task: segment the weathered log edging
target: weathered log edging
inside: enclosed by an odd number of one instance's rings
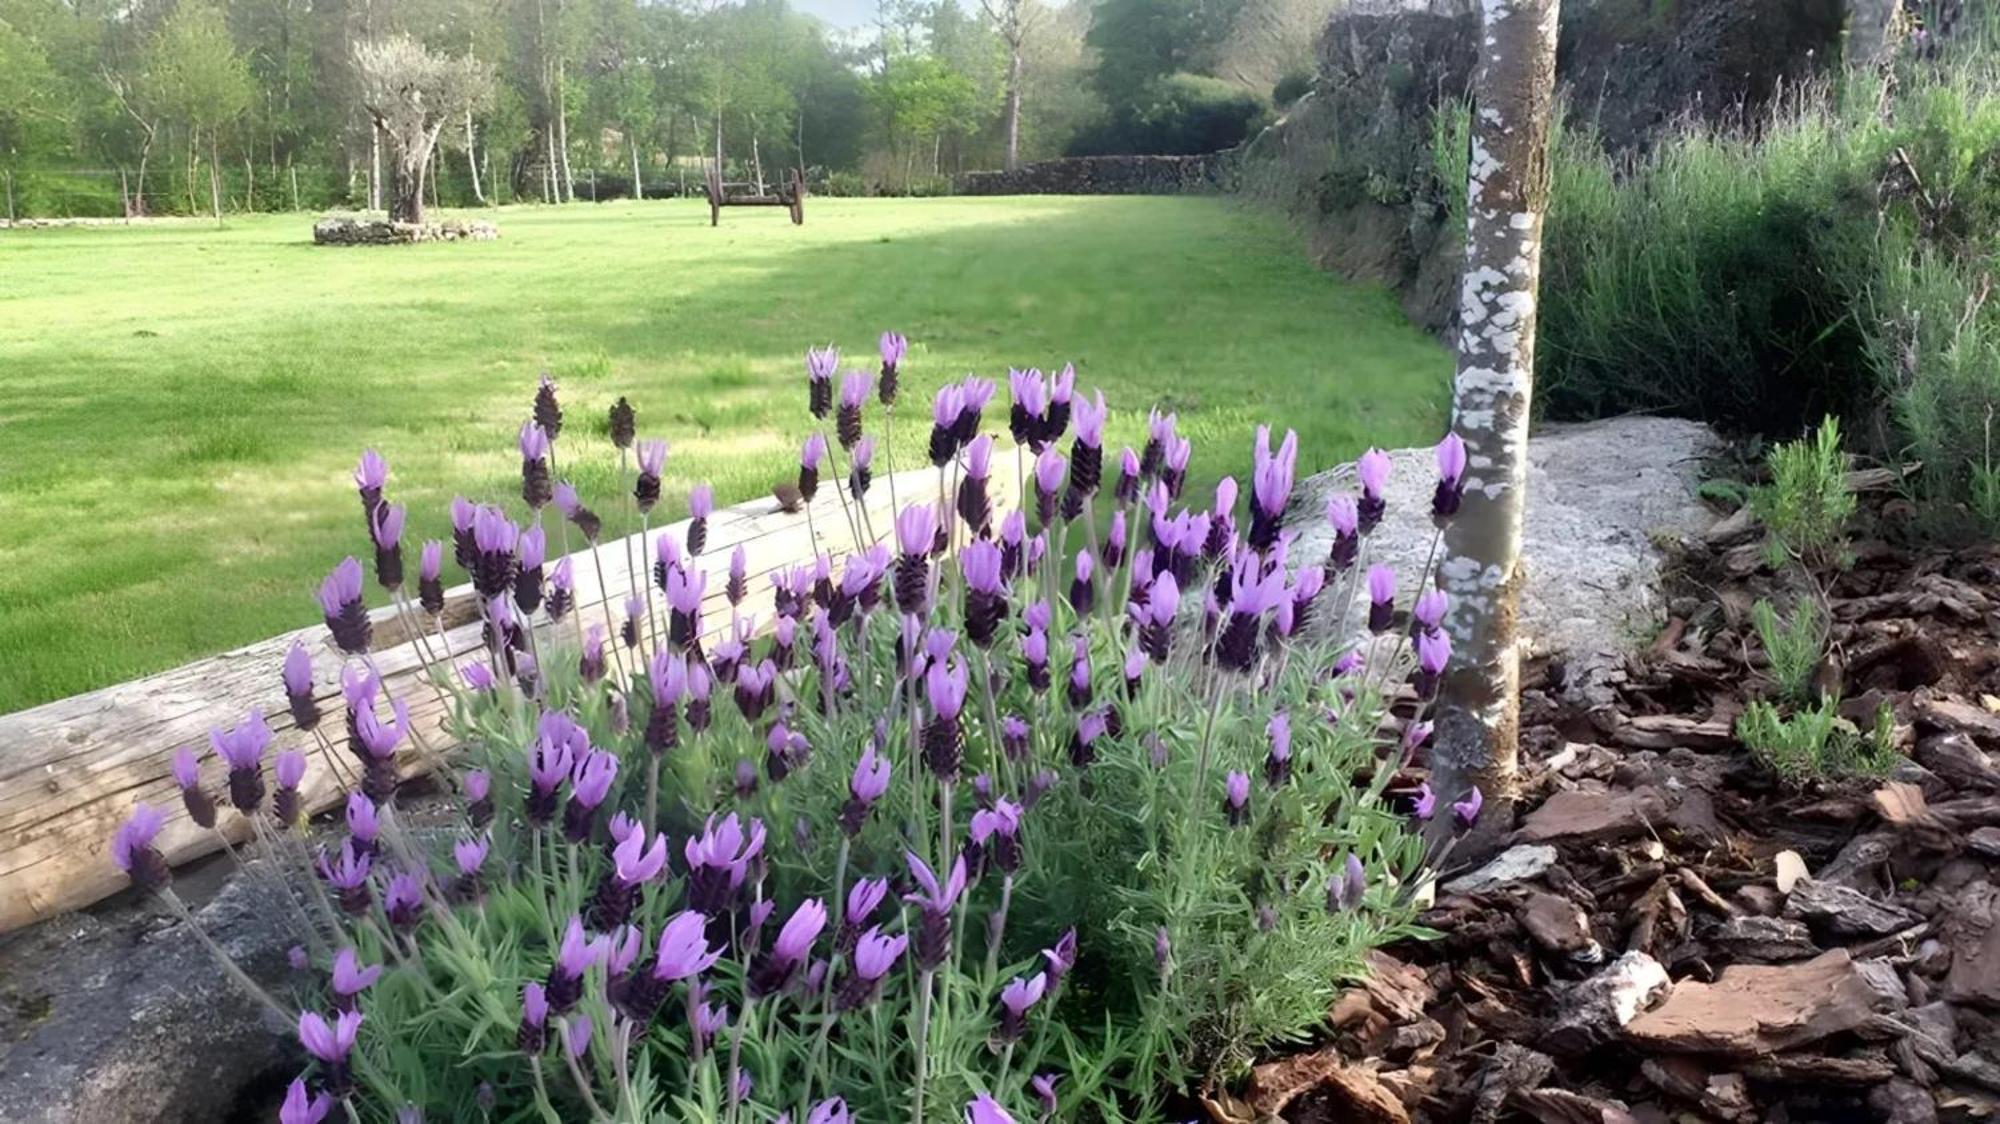
[[[343,801],[354,770],[342,723],[332,716],[319,726],[327,741],[295,728],[286,709],[278,672],[295,638],[311,651],[323,710],[339,715],[342,657],[318,624],[154,675],[0,717],[0,933],[97,901],[127,884],[106,855],[109,837],[137,800],[162,806],[169,816],[156,844],[173,864],[218,850],[220,838],[188,820],[171,773],[171,757],[180,746],[193,745],[205,755],[209,729],[240,722],[251,708],[263,708],[276,734],[274,748],[303,748],[311,761],[300,797],[309,813]],[[839,496],[830,483],[806,512],[785,513],[769,497],[716,512],[709,520],[706,549],[688,563],[707,575],[703,619],[711,636],[727,627],[731,616],[724,591],[731,553],[740,545],[746,550],[750,591],[741,612],[766,624],[774,618],[770,575],[823,553],[838,557],[855,551]],[[375,663],[391,692],[407,701],[418,737],[434,751],[448,747],[446,699],[425,685],[423,664],[392,611],[377,610]],[[615,619],[630,586],[631,560],[637,560],[645,581],[660,536],[686,537],[684,521],[601,545],[600,554]],[[483,646],[470,584],[447,591],[444,639],[450,662]],[[604,621],[604,594],[590,553],[572,554],[578,618],[585,626]],[[879,537],[893,528],[889,480],[876,480],[865,509]],[[936,473],[925,467],[899,475],[894,493],[915,499],[934,495]],[[1014,474],[997,471],[988,485],[997,511],[1009,511],[1018,500]],[[218,812],[218,828],[234,840],[248,835],[248,821],[226,806]],[[429,768],[429,754],[407,746],[397,764],[406,777]]]

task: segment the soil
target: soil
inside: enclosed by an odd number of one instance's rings
[[[1891,709],[1901,759],[1884,775],[1783,784],[1736,743],[1732,724],[1747,702],[1774,690],[1749,615],[1755,598],[1796,592],[1762,564],[1761,532],[1740,516],[1677,543],[1667,626],[1596,693],[1567,692],[1560,662],[1535,667],[1524,695],[1523,798],[1483,832],[1484,853],[1454,857],[1424,921],[1439,937],[1378,952],[1372,978],[1342,995],[1330,1014],[1331,1042],[1260,1067],[1242,1097],[1209,1102],[1210,1118],[1223,1121],[1370,1122],[1884,1121],[1896,1124],[2000,1120],[2000,766],[2000,545],[1950,551],[1856,541],[1851,567],[1831,581],[1832,640],[1817,682],[1845,699],[1841,712],[1867,730],[1879,706]],[[1864,504],[1890,533],[1912,513],[1898,500]]]

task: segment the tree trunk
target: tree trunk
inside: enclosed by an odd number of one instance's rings
[[[286,164],[290,186],[292,209],[295,213],[301,210],[296,163],[295,165],[288,156]]]
[[[559,154],[561,175],[560,185],[563,196],[569,202],[575,202],[574,180],[567,141],[567,116],[564,92],[565,80],[565,61],[558,55],[556,66],[555,97],[556,142]],[[561,8],[559,4],[558,9],[559,19]]]
[[[210,137],[209,182],[213,217],[219,226],[221,222],[221,198],[219,176],[219,145],[216,132],[212,130]]]
[[[1445,627],[1452,641],[1453,659],[1444,677],[1437,715],[1433,782],[1440,796],[1455,802],[1475,787],[1504,806],[1515,796],[1519,707],[1518,596],[1524,575],[1519,563],[1528,461],[1527,444],[1543,216],[1549,192],[1548,152],[1559,0],[1482,0],[1484,57],[1475,80],[1468,180],[1467,230],[1452,424],[1467,446],[1468,459],[1462,505],[1446,529],[1439,581],[1452,600]],[[1504,814],[1486,821],[1505,826]]]
[[[382,210],[381,173],[381,130],[379,125],[371,122],[370,133],[369,204],[369,210]]]
[[[1005,100],[1005,116],[1006,146],[1004,167],[1008,171],[1015,171],[1019,162],[1019,136],[1023,58],[1021,45],[1017,38],[1011,45],[1011,53]]]
[[[464,125],[467,160],[473,194],[478,205],[486,207],[487,203],[482,186],[479,163],[475,141],[476,137],[472,113],[468,107],[464,115]]]
[[[251,212],[256,211],[254,191],[255,175],[253,158],[246,154],[245,158],[246,170],[246,197],[245,210]]]
[[[644,199],[639,146],[636,131],[630,136],[632,175],[632,188],[634,201]]]
[[[133,216],[142,217],[146,214],[146,178],[150,152],[155,136],[155,130],[150,127],[146,129],[136,176],[136,188],[131,209],[128,213]]]

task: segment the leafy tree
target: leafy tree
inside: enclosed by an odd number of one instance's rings
[[[168,118],[187,125],[191,154],[204,138],[208,144],[211,210],[219,222],[222,203],[219,160],[221,131],[249,109],[254,90],[250,69],[237,52],[221,10],[201,0],[187,0],[170,15],[152,41],[143,78],[147,100]]]
[[[1084,42],[1099,53],[1096,85],[1108,103],[1118,108],[1144,100],[1158,81],[1176,73],[1211,74],[1245,0],[1099,0]]]
[[[355,53],[356,70],[360,77],[364,108],[394,147],[394,184],[389,212],[392,221],[421,223],[424,216],[423,192],[430,160],[441,130],[490,96],[490,74],[478,61],[440,54],[405,36],[394,36],[357,45]]]

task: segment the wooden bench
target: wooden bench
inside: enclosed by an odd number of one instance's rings
[[[91,904],[128,885],[107,857],[111,834],[141,799],[166,811],[166,822],[156,845],[176,865],[219,849],[218,833],[199,828],[187,817],[170,766],[177,747],[193,746],[201,756],[204,782],[213,791],[222,775],[207,746],[211,727],[240,723],[252,708],[262,708],[276,734],[271,752],[292,746],[306,751],[309,763],[300,802],[311,813],[344,803],[355,766],[346,745],[338,674],[345,663],[321,623],[164,672],[0,717],[0,933]],[[770,575],[825,553],[839,558],[856,549],[832,481],[816,495],[810,523],[803,507],[787,513],[769,496],[713,513],[703,553],[693,560],[707,576],[703,631],[713,636],[730,625],[725,591],[731,553],[740,545],[746,550],[749,593],[740,611],[767,627],[775,619]],[[446,701],[425,685],[423,664],[399,621],[386,609],[373,613],[376,661],[392,694],[406,701],[419,734],[434,752],[451,748]],[[293,726],[281,687],[280,666],[295,637],[311,652],[328,747]],[[628,557],[650,568],[662,535],[686,541],[684,520],[629,539],[606,539],[599,548],[614,621],[630,586]],[[447,591],[442,662],[456,665],[483,648],[472,588],[464,584]],[[890,496],[934,497],[935,473],[927,466],[899,474],[895,491],[879,477],[868,494],[867,519],[884,535],[894,526]],[[579,618],[586,625],[603,623],[606,596],[589,552],[577,552],[572,563]],[[1017,505],[1014,473],[995,472],[989,486],[997,517]],[[235,841],[248,837],[250,824],[220,799],[217,827]],[[405,777],[421,774],[433,761],[406,743],[397,765]],[[561,626],[537,625],[551,639],[574,641],[573,625],[567,617]]]
[[[711,226],[719,225],[719,216],[721,208],[740,206],[750,207],[767,206],[787,208],[795,225],[803,224],[803,202],[806,192],[801,173],[797,168],[788,169],[782,182],[770,193],[761,192],[759,184],[722,182],[719,166],[712,162],[704,162],[705,190],[711,213]]]

